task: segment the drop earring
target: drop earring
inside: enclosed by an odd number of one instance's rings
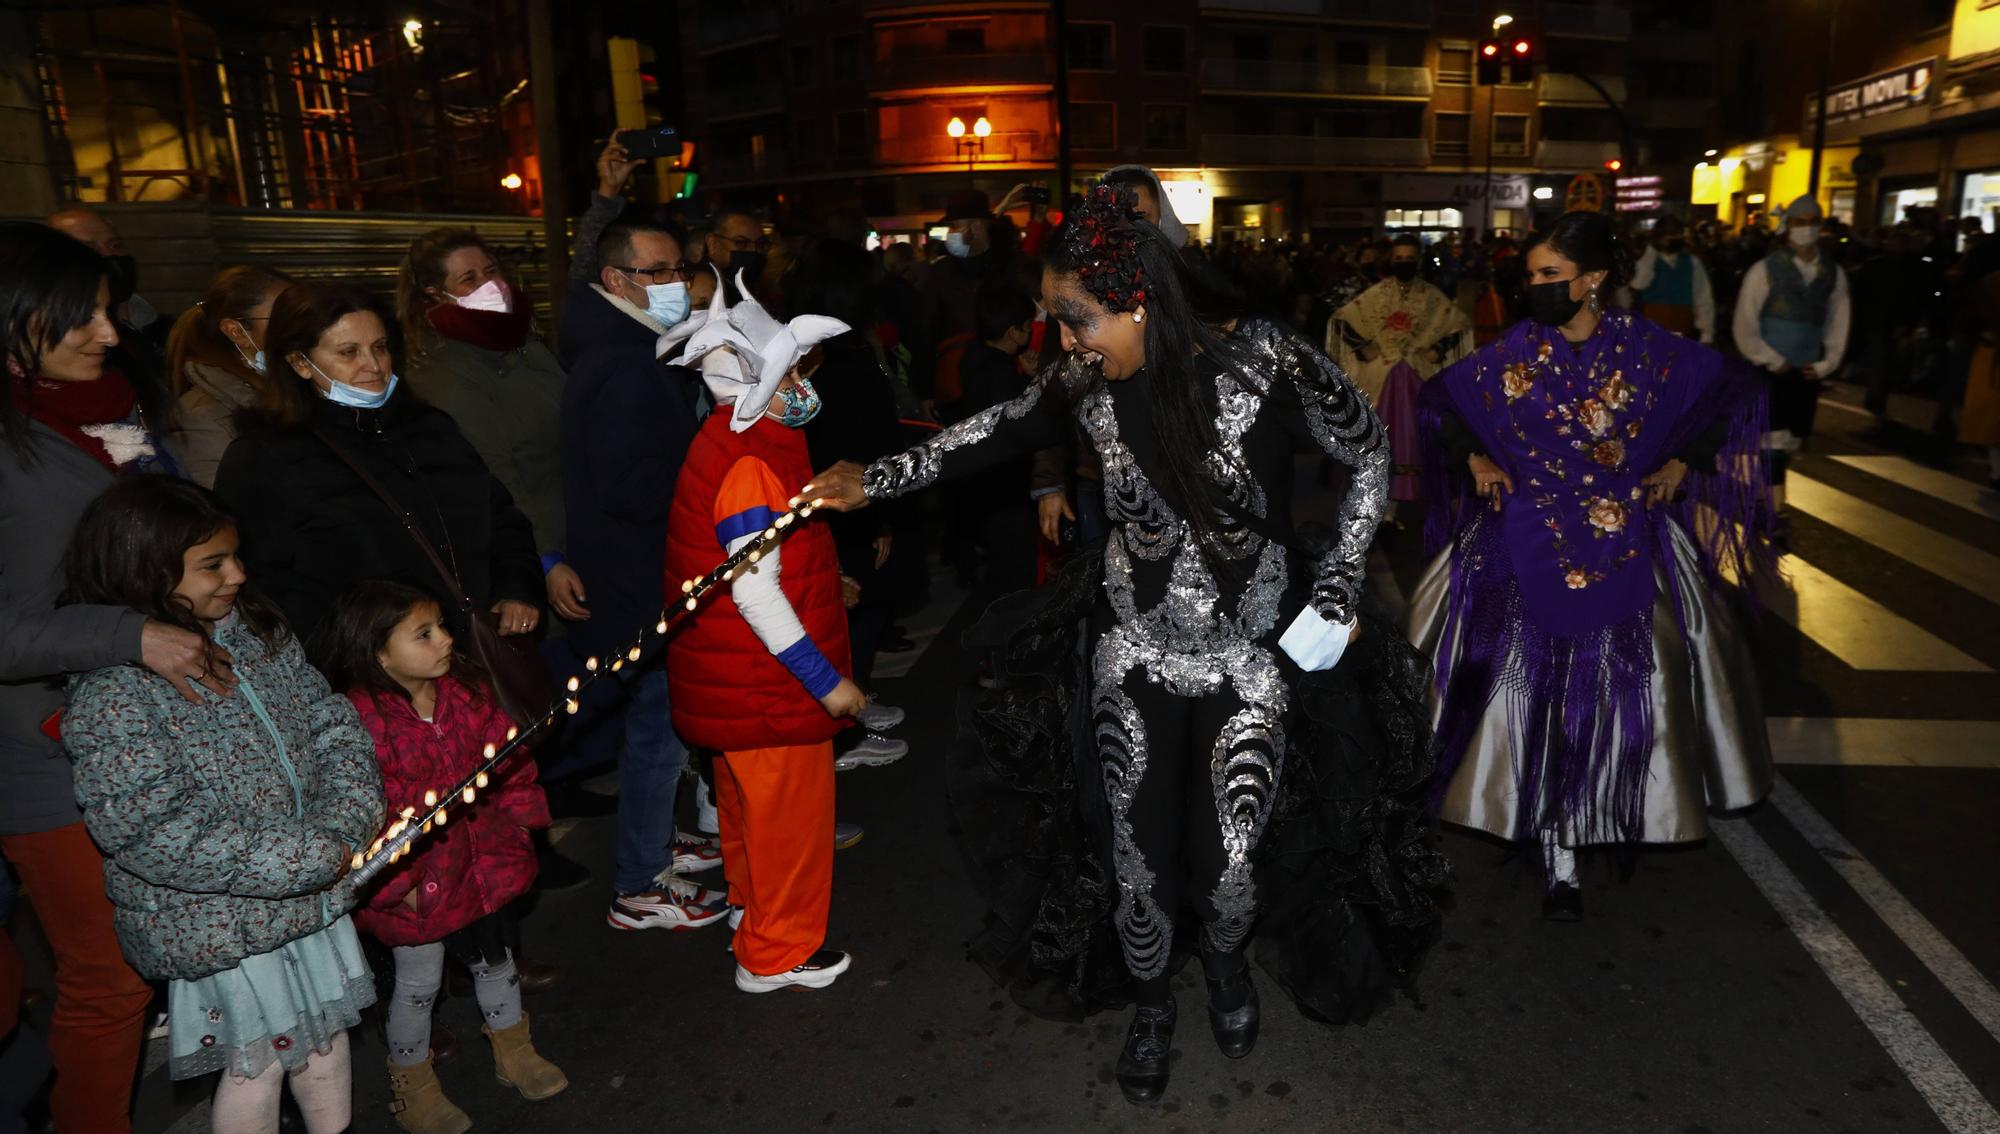
[[[1144,319],[1144,314],[1143,310],[1134,310],[1132,317],[1133,323],[1143,323]]]

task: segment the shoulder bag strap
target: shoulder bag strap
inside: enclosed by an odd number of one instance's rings
[[[329,448],[356,476],[369,489],[396,515],[407,533],[424,553],[445,585],[452,600],[464,609],[471,610],[471,599],[464,592],[461,582],[439,554],[432,543],[415,522],[412,515],[350,454],[323,431],[313,430],[314,436]]]

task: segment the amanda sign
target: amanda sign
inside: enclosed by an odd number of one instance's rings
[[[1856,121],[1923,105],[1930,100],[1935,78],[1935,56],[1830,88],[1826,94],[1827,124],[1832,125]],[[1808,127],[1814,122],[1818,99],[1810,96],[1806,99],[1805,120]]]

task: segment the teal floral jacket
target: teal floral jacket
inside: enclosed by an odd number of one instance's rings
[[[221,624],[216,640],[232,654],[240,684],[234,696],[189,703],[165,680],[133,664],[97,670],[74,679],[62,729],[87,827],[106,855],[105,880],[123,952],[138,972],[151,979],[200,979],[328,926],[351,901],[343,889],[331,889],[351,852],[379,835],[385,810],[373,744],[350,700],[332,690],[289,636],[272,652],[232,619]]]

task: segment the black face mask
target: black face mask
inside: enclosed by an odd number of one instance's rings
[[[1576,315],[1582,305],[1582,301],[1570,297],[1569,290],[1572,280],[1562,280],[1530,285],[1527,289],[1531,317],[1538,323],[1550,326],[1559,326],[1567,323]]]
[[[1673,237],[1663,241],[1661,245],[1662,251],[1671,254],[1678,254],[1686,248],[1687,244],[1685,238]]]
[[[1390,273],[1396,280],[1406,283],[1415,279],[1418,275],[1419,265],[1413,261],[1392,261],[1390,265]]]
[[[111,306],[116,307],[123,304],[136,293],[137,272],[135,259],[130,255],[106,256]]]

